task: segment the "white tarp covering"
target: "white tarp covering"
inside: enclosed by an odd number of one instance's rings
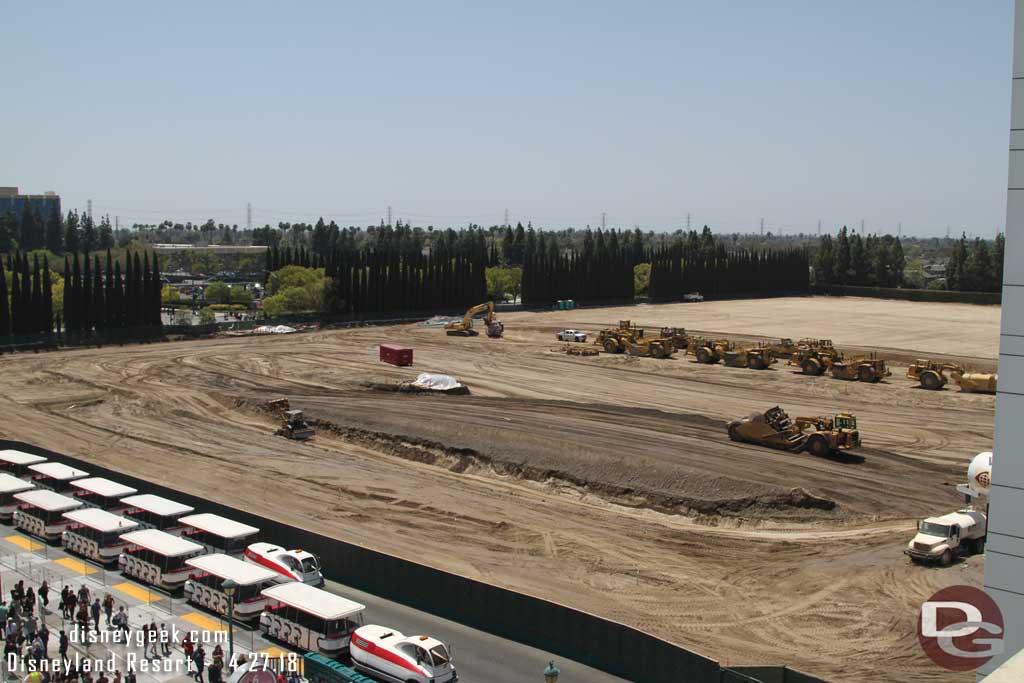
[[[293,333],[297,331],[295,328],[284,325],[271,326],[269,325],[265,325],[254,328],[253,334],[282,334]]]
[[[420,373],[412,385],[418,388],[439,391],[449,391],[463,387],[461,383],[451,376],[442,374],[426,373]]]

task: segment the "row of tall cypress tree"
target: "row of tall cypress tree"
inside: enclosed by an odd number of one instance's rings
[[[809,291],[809,255],[804,248],[759,251],[731,250],[713,241],[709,244],[705,241],[696,243],[682,241],[657,249],[651,257],[649,295],[652,300],[663,301],[679,300],[688,292],[699,292],[705,296],[720,297],[777,293],[804,293]]]
[[[614,233],[606,242],[600,230],[594,243],[585,243],[582,252],[560,253],[554,239],[546,239],[545,234],[540,230],[536,244],[527,241],[524,256],[521,294],[523,303],[528,306],[546,306],[560,299],[571,299],[589,303],[612,302],[632,302],[634,295],[634,269],[636,262],[633,253],[616,239]]]
[[[80,262],[78,254],[65,258],[64,297],[64,322],[69,333],[88,333],[93,331],[120,336],[148,336],[158,332],[161,326],[161,293],[162,285],[158,258],[154,253],[151,261],[149,253],[126,252],[124,258],[125,267],[122,274],[121,261],[113,258],[108,249],[104,270],[98,254],[85,254]]]
[[[31,272],[27,253],[8,253],[6,267],[0,258],[0,337],[11,335],[23,336],[36,335],[51,335],[53,328],[53,308],[51,275],[46,255],[41,262],[37,254],[33,256]],[[9,291],[7,284],[7,276],[9,272],[11,282]]]
[[[108,249],[104,270],[99,254],[65,255],[61,294],[64,302],[58,311],[54,306],[52,276],[47,256],[33,255],[31,269],[27,253],[11,253],[7,255],[6,269],[0,258],[0,337],[51,337],[63,327],[70,335],[80,337],[95,333],[120,338],[149,336],[159,333],[161,325],[161,293],[162,285],[158,257],[154,255],[126,252],[123,258],[124,270]],[[11,284],[8,292],[7,279],[9,272]]]
[[[422,249],[408,240],[402,230],[380,231],[375,242],[362,249],[350,240],[338,239],[329,253],[319,254],[307,250],[275,247],[268,249],[266,260],[268,272],[292,265],[324,269],[329,282],[325,298],[328,313],[352,313],[444,309],[468,307],[487,300],[486,271],[490,257],[483,234],[476,230],[440,235],[428,255],[423,254]]]

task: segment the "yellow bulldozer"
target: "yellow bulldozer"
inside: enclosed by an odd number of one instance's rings
[[[814,340],[806,339],[799,342],[796,350],[792,352],[788,364],[800,368],[804,375],[820,376],[836,362],[840,362],[844,359],[842,352],[835,348],[831,340]]]
[[[269,401],[267,405],[270,410],[281,419],[281,425],[274,434],[294,440],[304,441],[315,437],[315,431],[304,419],[303,411],[291,409],[289,399],[285,397]]]
[[[646,338],[644,329],[633,326],[630,320],[619,320],[617,327],[602,330],[598,333],[595,343],[607,353],[625,353],[636,356],[659,358],[670,358],[675,352],[675,348],[672,338],[666,337]]]
[[[486,336],[497,339],[503,335],[504,327],[502,322],[496,319],[493,301],[479,304],[468,309],[461,320],[450,322],[443,326],[449,336],[475,336],[479,333],[473,329],[473,318],[480,313],[485,313],[484,321]]]
[[[684,351],[688,348],[690,341],[690,337],[687,333],[685,328],[669,327],[663,327],[660,331],[660,338],[670,338],[673,342],[674,346],[677,351]]]
[[[948,382],[951,377],[963,393],[996,393],[998,374],[994,373],[986,373],[968,372],[961,364],[933,361],[926,359],[917,359],[908,368],[906,377],[919,382],[922,388],[930,390],[938,390],[943,388]]]
[[[798,417],[792,418],[778,405],[762,413],[756,413],[728,423],[727,431],[731,440],[749,443],[795,452],[806,450],[816,456],[825,456],[859,447],[861,443],[856,417],[848,413],[838,413],[830,416]]]
[[[859,357],[848,360],[840,360],[832,362],[829,369],[833,377],[838,379],[859,381],[873,383],[879,382],[884,377],[891,376],[892,372],[888,368],[885,360],[877,358],[874,353],[869,357]]]
[[[728,367],[745,367],[753,369],[764,369],[778,361],[773,350],[767,346],[761,345],[755,348],[746,348],[726,339],[713,340],[702,337],[693,337],[687,350],[695,356],[698,362],[704,364],[714,364],[721,362]]]

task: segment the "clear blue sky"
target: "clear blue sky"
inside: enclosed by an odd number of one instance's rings
[[[819,217],[827,228],[866,221],[867,229],[943,235],[947,225],[990,236],[1005,222],[1012,18],[1011,0],[662,2],[368,3],[31,2],[0,0],[2,85],[0,120],[0,185],[18,185],[24,192],[59,191],[69,209],[94,200],[94,211],[147,222],[170,218],[245,224],[245,203],[253,202],[256,223],[334,218],[341,224],[377,222],[391,204],[395,215],[419,225],[499,224],[507,207],[513,219],[549,227],[599,225],[604,210],[611,225],[660,230],[705,223],[723,231],[756,229],[762,215],[769,229],[816,231]]]

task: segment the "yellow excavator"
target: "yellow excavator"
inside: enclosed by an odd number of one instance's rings
[[[447,334],[453,336],[475,336],[479,333],[473,329],[473,319],[477,314],[485,312],[484,323],[487,336],[493,338],[500,338],[503,334],[503,323],[495,318],[494,302],[485,302],[472,307],[467,310],[462,320],[450,322],[444,325]]]

